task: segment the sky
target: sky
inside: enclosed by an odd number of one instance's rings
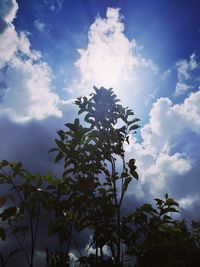
[[[200,1],[176,0],[63,0],[0,0],[0,153],[0,159],[22,161],[25,167],[33,171],[61,173],[62,165],[54,165],[53,160],[54,156],[47,153],[53,145],[57,130],[63,128],[64,123],[74,120],[78,113],[72,102],[80,95],[87,95],[93,91],[93,86],[108,88],[112,87],[124,106],[129,106],[140,120],[141,127],[139,133],[131,139],[130,145],[125,148],[129,158],[135,157],[139,175],[139,181],[132,184],[128,192],[129,197],[138,202],[151,201],[156,197],[162,197],[166,192],[180,203],[181,216],[192,219],[199,219],[200,209],[200,162],[199,158],[200,142]]]

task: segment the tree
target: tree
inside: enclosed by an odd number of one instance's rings
[[[180,205],[166,194],[164,200],[160,199],[155,199],[156,203],[156,208],[147,203],[143,205],[134,212],[129,214],[124,221],[124,233],[126,236],[127,253],[136,256],[136,267],[188,267],[192,266],[196,267],[200,265],[199,251],[198,244],[196,242],[198,239],[199,228],[198,223],[194,223],[192,231],[189,231],[185,221],[181,221],[173,219],[173,214],[179,212],[178,207]]]
[[[129,138],[139,127],[133,111],[122,106],[114,93],[112,89],[94,88],[95,92],[87,97],[80,97],[75,102],[79,110],[78,115],[74,122],[65,124],[67,131],[59,130],[55,148],[50,149],[56,153],[55,162],[63,160],[64,165],[63,176],[56,179],[50,174],[43,176],[39,174],[32,174],[24,169],[21,163],[14,162],[10,163],[4,159],[0,164],[0,180],[1,192],[5,192],[0,197],[0,239],[6,242],[6,235],[12,234],[17,242],[18,248],[5,255],[0,254],[0,262],[3,267],[7,265],[10,258],[15,256],[19,249],[23,254],[29,267],[33,267],[41,216],[48,213],[48,217],[45,216],[45,222],[48,227],[47,236],[53,236],[58,237],[58,245],[55,241],[55,249],[44,247],[43,251],[46,255],[46,267],[70,266],[74,259],[71,255],[73,243],[80,255],[76,266],[95,267],[109,266],[166,267],[195,267],[200,266],[200,222],[193,221],[190,228],[186,222],[174,219],[172,214],[178,212],[179,204],[166,194],[164,200],[156,198],[156,207],[147,203],[126,214],[122,214],[122,204],[129,186],[133,179],[138,180],[138,175],[136,171],[135,159],[127,159],[124,146],[129,144]],[[89,231],[92,237],[87,250],[86,256],[79,247],[77,236],[83,230]],[[91,246],[96,253],[89,253]],[[105,255],[104,248],[109,251],[109,255]]]
[[[79,109],[78,115],[84,113],[84,120],[82,124],[78,118],[72,123],[66,123],[68,131],[58,130],[59,137],[56,141],[57,147],[50,150],[58,152],[54,162],[64,159],[64,170],[62,179],[68,186],[66,205],[70,208],[70,214],[74,214],[73,223],[78,231],[88,227],[93,230],[93,242],[96,248],[96,263],[100,251],[101,259],[103,259],[103,247],[108,246],[114,259],[116,265],[121,266],[123,261],[121,223],[122,222],[121,209],[122,204],[125,194],[132,179],[138,179],[138,175],[136,171],[135,160],[131,159],[127,161],[125,155],[124,144],[129,142],[129,136],[134,133],[139,127],[137,123],[140,120],[134,117],[133,111],[120,105],[118,100],[112,89],[106,89],[102,87],[98,89],[94,87],[95,93],[91,94],[89,98],[85,97],[78,98],[75,102]]]
[[[0,214],[0,221],[1,225],[5,225],[7,227],[0,227],[0,238],[5,241],[6,237],[6,230],[13,234],[15,238],[20,249],[24,255],[29,266],[33,267],[34,256],[37,239],[37,236],[39,225],[40,214],[42,203],[45,199],[41,188],[44,178],[40,175],[33,175],[29,172],[23,169],[21,163],[14,162],[10,163],[4,159],[0,164],[0,183],[8,193],[0,197],[0,207],[3,207],[3,210]],[[11,256],[13,256],[19,251],[18,249],[11,252],[5,260],[4,260],[2,255],[0,255],[2,264],[6,265]],[[28,237],[29,242],[28,251],[26,246],[24,243],[25,237],[29,236]]]

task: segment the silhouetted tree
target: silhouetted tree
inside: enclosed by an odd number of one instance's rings
[[[122,106],[114,93],[112,89],[99,88],[94,87],[94,94],[78,98],[75,102],[79,110],[78,115],[74,122],[65,124],[67,130],[59,130],[55,148],[49,150],[57,152],[55,162],[62,160],[64,165],[63,175],[57,179],[50,174],[43,176],[39,174],[34,175],[23,169],[22,164],[3,160],[0,164],[0,180],[1,192],[5,192],[0,197],[0,239],[5,242],[7,235],[12,234],[18,244],[18,248],[5,255],[0,254],[0,264],[4,267],[8,265],[9,259],[17,255],[20,250],[23,254],[29,267],[33,267],[41,217],[41,213],[49,215],[45,218],[48,230],[46,235],[57,237],[59,242],[53,250],[46,247],[43,250],[46,255],[46,267],[69,266],[74,260],[70,255],[72,244],[76,247],[77,252],[80,256],[76,264],[77,266],[94,267],[100,266],[171,267],[200,267],[200,222],[192,221],[191,226],[187,223],[173,218],[173,214],[179,211],[179,204],[166,194],[164,199],[155,199],[156,207],[147,203],[126,215],[122,213],[122,204],[129,186],[133,179],[139,180],[136,170],[135,159],[127,159],[124,146],[129,144],[129,138],[139,127],[137,123],[139,119],[135,118],[132,110]],[[88,248],[93,248],[95,253],[84,254],[79,247],[77,237],[80,232],[85,230],[90,231],[92,238]],[[105,248],[110,255],[105,255]]]
[[[56,140],[57,148],[54,148],[50,151],[59,151],[55,159],[56,162],[64,158],[64,171],[62,179],[67,187],[67,192],[62,192],[67,196],[62,214],[67,213],[68,219],[72,216],[71,221],[77,230],[82,230],[86,228],[93,230],[93,238],[92,243],[96,248],[96,265],[99,254],[103,261],[103,246],[110,247],[110,251],[116,265],[120,266],[123,262],[121,223],[122,223],[121,208],[122,203],[129,184],[133,178],[138,179],[138,175],[136,171],[135,160],[131,159],[127,161],[125,155],[124,144],[129,142],[129,136],[134,133],[139,127],[136,123],[140,120],[133,117],[133,111],[120,105],[118,100],[112,89],[106,89],[102,87],[101,89],[94,88],[96,92],[88,97],[79,97],[74,103],[79,107],[79,115],[84,113],[84,120],[81,124],[79,119],[75,119],[74,123],[67,123],[67,131],[60,130],[58,133],[60,138]]]

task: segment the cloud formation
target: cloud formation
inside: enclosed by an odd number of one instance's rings
[[[177,96],[182,94],[195,87],[195,86],[192,73],[193,72],[199,67],[199,62],[198,64],[197,59],[195,53],[194,53],[188,58],[190,59],[183,59],[177,62],[176,65],[177,71],[177,75],[178,81],[176,85],[175,94]]]
[[[137,83],[140,76],[140,71],[143,70],[148,71],[151,73],[158,73],[158,67],[150,60],[143,57],[140,53],[141,48],[137,44],[135,40],[130,41],[124,33],[124,26],[119,8],[108,8],[106,12],[106,17],[104,18],[97,16],[97,17],[90,27],[88,35],[88,46],[84,49],[77,49],[80,55],[79,59],[75,63],[75,65],[78,69],[80,73],[80,81],[75,85],[85,92],[93,85],[98,87],[103,86],[107,88],[112,87],[117,89],[115,90],[122,90],[130,87],[133,83]]]
[[[24,32],[17,33],[12,20],[15,18],[18,7],[16,0],[3,1],[1,3],[1,22],[5,22],[1,28],[0,43],[0,85],[2,93],[1,92],[0,114],[9,115],[14,121],[25,122],[35,118],[39,120],[47,118],[49,116],[54,116],[58,117],[62,116],[62,112],[59,107],[60,102],[58,95],[54,92],[51,84],[53,75],[48,65],[43,61],[40,53],[32,49],[30,42],[27,36]]]
[[[196,159],[192,156],[193,151],[187,148],[183,140],[189,133],[195,133],[199,142],[200,126],[200,91],[195,91],[188,96],[181,103],[175,104],[167,97],[158,99],[153,105],[149,114],[149,121],[141,130],[142,143],[138,143],[133,137],[130,148],[125,148],[131,157],[136,157],[140,178],[135,194],[139,198],[161,196],[168,191],[178,189],[175,185],[179,178],[193,172]],[[1,25],[0,46],[0,87],[1,91],[0,100],[0,113],[2,117],[6,115],[16,122],[27,122],[33,120],[44,120],[51,116],[62,117],[61,104],[65,105],[66,101],[61,101],[52,88],[52,72],[50,68],[42,59],[40,52],[33,50],[26,33],[16,31],[13,22],[18,6],[15,0],[1,1],[0,6]],[[75,64],[80,73],[80,79],[75,82],[73,89],[78,88],[83,95],[91,92],[92,86],[114,87],[120,99],[124,98],[129,99],[132,107],[134,99],[132,92],[136,86],[143,81],[149,89],[151,100],[157,96],[152,90],[148,78],[148,85],[142,75],[151,76],[158,72],[158,67],[150,60],[143,57],[140,48],[134,40],[130,41],[124,33],[124,25],[118,9],[108,7],[105,18],[98,16],[92,24],[89,31],[87,48],[79,50],[80,57]],[[199,64],[195,54],[192,54],[188,60],[181,60],[176,64],[178,76],[177,87],[177,95],[189,90],[193,80],[193,71],[198,71]],[[27,157],[29,151],[35,151],[33,147],[27,145],[32,142],[32,137],[25,143],[18,142],[19,136],[12,136],[7,142],[11,139],[10,148],[17,139],[18,146],[14,146],[16,152],[26,143],[27,152],[24,148],[20,159],[26,158],[33,164],[31,156]],[[191,196],[193,192],[189,184],[187,197],[180,194],[179,199],[184,203],[194,204],[197,200]],[[4,154],[10,158],[17,157],[15,153],[12,155],[6,154],[10,150],[2,144],[2,150],[4,147]],[[35,124],[28,132],[28,136],[33,131],[39,131]],[[164,81],[171,72],[167,69],[162,78]],[[143,99],[148,101],[148,94],[142,91]],[[38,137],[43,145],[45,136],[35,137],[36,142]],[[136,98],[143,110],[145,101],[141,102]],[[189,144],[196,145],[195,141],[191,139]],[[23,128],[19,132],[23,136]],[[4,132],[2,139],[8,134]],[[41,164],[46,167],[47,163]],[[40,150],[37,148],[35,154]]]
[[[45,24],[41,21],[37,19],[34,21],[34,24],[37,30],[41,32],[44,32],[47,28]]]
[[[138,169],[140,176],[140,182],[135,188],[131,188],[138,198],[150,198],[160,196],[161,198],[165,192],[172,192],[176,194],[182,194],[180,197],[184,208],[186,202],[186,198],[192,200],[186,203],[191,205],[198,199],[192,197],[194,193],[193,183],[187,183],[187,198],[183,189],[181,193],[177,191],[180,186],[178,183],[186,183],[185,179],[187,175],[191,176],[192,174],[194,180],[198,178],[195,172],[197,171],[197,158],[193,156],[194,148],[190,149],[191,145],[195,146],[198,139],[200,142],[200,109],[199,105],[200,101],[200,91],[192,93],[180,104],[173,104],[169,98],[159,98],[154,104],[149,114],[150,118],[148,123],[141,129],[142,142],[138,143],[134,137],[132,139],[130,148],[127,148],[127,151],[131,156],[136,158]],[[198,138],[193,140],[190,137],[190,146],[185,142],[184,138],[191,133],[195,134]],[[177,177],[182,177],[182,181]]]

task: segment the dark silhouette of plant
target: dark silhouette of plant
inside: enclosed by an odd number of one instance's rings
[[[176,202],[166,194],[165,196],[165,200],[155,199],[156,203],[156,208],[149,204],[145,204],[139,208],[137,208],[135,212],[131,214],[125,219],[124,224],[128,231],[125,230],[126,234],[127,253],[136,256],[137,262],[135,266],[140,267],[180,267],[199,266],[200,262],[200,258],[195,255],[199,249],[195,245],[192,233],[188,231],[185,221],[179,221],[172,218],[172,214],[179,212],[177,208],[179,207],[178,203]]]
[[[47,228],[46,234],[49,238],[53,236],[55,245],[53,249],[47,248],[45,243],[43,251],[46,255],[46,267],[70,266],[74,259],[69,255],[76,249],[76,256],[80,256],[75,266],[96,267],[110,266],[161,267],[200,267],[200,222],[192,221],[191,226],[184,221],[177,220],[173,215],[179,212],[179,204],[166,194],[164,200],[157,198],[155,207],[147,203],[126,215],[122,213],[122,204],[129,186],[133,179],[139,180],[136,170],[135,160],[126,158],[124,145],[129,143],[129,138],[139,127],[133,111],[122,106],[112,89],[94,88],[95,92],[87,97],[80,97],[75,102],[79,110],[78,115],[74,122],[66,124],[67,130],[58,131],[59,138],[55,140],[57,146],[49,151],[56,151],[55,163],[63,159],[64,167],[63,176],[56,180],[51,174],[43,176],[38,174],[34,175],[23,169],[22,164],[14,162],[10,163],[4,159],[0,164],[0,180],[1,192],[7,192],[0,196],[0,239],[6,243],[6,236],[13,235],[19,247],[3,256],[0,252],[0,264],[4,267],[8,265],[10,259],[20,250],[23,254],[29,267],[33,267],[35,252],[37,247],[38,233],[41,219],[47,214],[45,221]],[[79,248],[78,236],[80,231],[88,230],[92,237],[86,253]],[[91,254],[91,248],[96,252]],[[55,238],[58,238],[58,245]]]
[[[43,179],[41,175],[32,175],[27,171],[23,170],[21,163],[14,162],[10,163],[5,160],[0,163],[0,184],[7,188],[8,193],[0,197],[0,204],[1,208],[4,204],[4,208],[0,215],[1,225],[5,225],[7,229],[13,234],[17,242],[20,249],[23,253],[29,266],[32,267],[33,263],[39,225],[40,212],[42,200],[41,187]],[[5,240],[6,236],[5,228],[1,227],[0,230],[0,238]],[[24,241],[26,236],[29,240],[30,244],[28,251]],[[14,255],[17,251],[16,250],[10,254],[8,259],[4,261],[4,265],[7,263],[9,258]],[[1,257],[1,261],[3,261],[3,257]]]
[[[68,188],[66,204],[68,213],[73,214],[73,221],[76,229],[81,230],[87,227],[93,230],[93,243],[96,248],[96,264],[100,250],[100,255],[103,261],[103,248],[106,244],[110,249],[114,261],[117,266],[122,265],[121,234],[121,206],[129,184],[133,178],[138,179],[134,158],[126,161],[124,148],[124,144],[129,142],[129,136],[134,133],[140,127],[136,124],[139,120],[133,117],[133,111],[120,105],[118,100],[112,89],[107,89],[103,88],[98,89],[94,87],[95,93],[91,94],[89,98],[85,97],[78,98],[75,103],[79,108],[79,115],[84,113],[84,124],[81,124],[79,119],[75,119],[74,123],[67,123],[67,131],[60,130],[58,133],[60,138],[56,140],[57,148],[54,148],[50,151],[59,151],[55,159],[56,162],[64,157],[64,167],[63,180]]]
[[[100,257],[99,256],[96,263],[96,258],[94,254],[90,254],[88,257],[84,256],[79,258],[78,262],[79,266],[84,267],[113,267],[117,265],[115,264],[113,259],[110,257],[107,259],[103,259]]]
[[[60,252],[55,251],[51,252],[46,248],[46,267],[66,267],[70,266],[71,260],[69,255],[68,252],[64,251],[58,251]]]

